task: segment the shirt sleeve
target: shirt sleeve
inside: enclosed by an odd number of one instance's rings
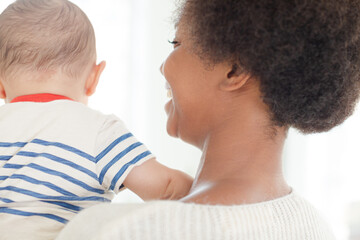
[[[96,169],[100,183],[105,189],[114,191],[117,194],[123,186],[122,183],[131,170],[135,167],[154,157],[144,144],[138,141],[126,128],[122,121],[112,114],[105,122],[98,135],[96,142]]]

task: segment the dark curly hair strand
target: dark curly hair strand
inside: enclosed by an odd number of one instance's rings
[[[259,80],[264,102],[268,105],[275,126],[292,126],[305,133],[321,132],[327,131],[343,122],[346,118],[352,114],[360,92],[360,1],[356,0],[207,0],[187,0],[182,5],[179,19],[186,22],[193,44],[195,52],[201,57],[214,64],[219,62],[230,61],[241,66]]]

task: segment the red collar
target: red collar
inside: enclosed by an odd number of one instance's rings
[[[72,99],[65,96],[47,93],[43,93],[39,94],[34,94],[21,96],[14,98],[11,102],[11,103],[22,102],[49,102],[57,100],[70,100],[74,101]]]

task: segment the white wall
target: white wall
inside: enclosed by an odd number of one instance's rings
[[[359,106],[354,115],[347,120],[344,124],[326,133],[305,136],[300,134],[293,130],[290,132],[284,155],[284,163],[286,176],[290,184],[317,207],[331,224],[334,231],[339,239],[346,239],[343,237],[348,235],[348,228],[346,224],[350,217],[353,224],[357,224],[358,229],[360,229],[360,215],[358,215],[356,221],[349,207],[355,202],[360,202],[360,121],[360,109]]]
[[[174,37],[171,15],[174,8],[173,1],[167,0],[74,0],[88,15],[94,26],[97,36],[98,56],[99,60],[107,60],[107,67],[100,82],[97,92],[90,100],[90,106],[106,113],[114,113],[123,119],[136,136],[148,146],[161,162],[172,167],[178,168],[194,175],[197,167],[200,154],[198,150],[178,140],[168,137],[165,130],[166,116],[163,110],[166,99],[165,81],[159,72],[159,66],[171,50],[171,46],[166,41]],[[360,123],[360,109],[345,124],[327,133],[308,136],[304,136],[294,131],[290,132],[284,154],[284,164],[286,177],[295,190],[314,204],[326,217],[339,239],[346,239],[347,234],[346,219],[346,208],[351,202],[360,201],[360,149],[359,145]],[[125,191],[116,198],[117,202],[140,201],[135,195]],[[6,0],[0,0],[0,11],[12,1]]]

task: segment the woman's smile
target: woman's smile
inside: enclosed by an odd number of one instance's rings
[[[168,82],[165,83],[165,88],[167,91],[167,96],[168,98],[172,98],[173,94],[172,96],[172,91],[170,86]]]
[[[166,113],[168,117],[172,114],[173,114],[173,101],[172,96],[173,98],[172,91],[172,90],[168,82],[166,80],[165,84],[165,88],[167,91],[167,96],[169,99],[170,100],[166,102],[168,103],[166,103],[164,108]]]

